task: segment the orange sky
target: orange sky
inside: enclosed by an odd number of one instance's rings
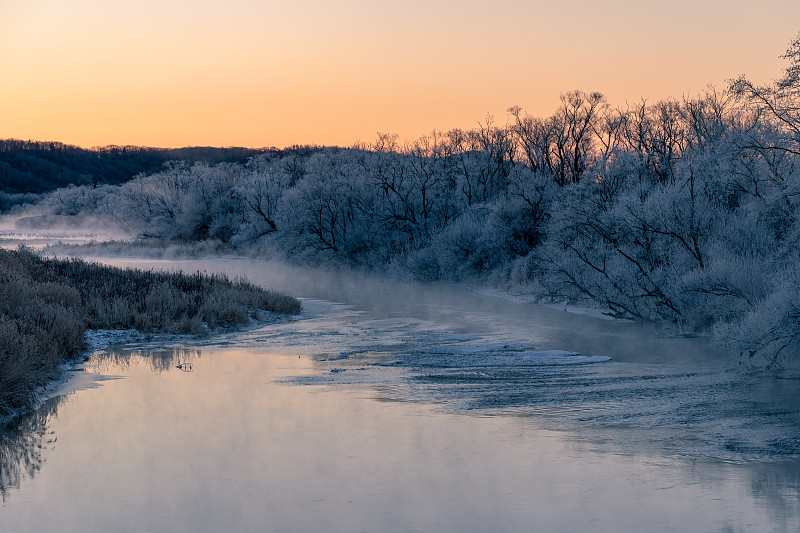
[[[743,74],[763,84],[779,76],[784,62],[778,57],[800,30],[800,0],[739,0],[607,1],[439,0],[392,2],[376,0],[287,0],[283,1],[231,0],[0,0],[0,138],[55,140],[82,146],[125,144],[171,147],[199,145],[264,147],[297,144],[345,145],[374,139],[377,132],[396,133],[409,141],[434,129],[469,128],[490,113],[503,124],[508,106],[519,105],[533,115],[549,115],[557,106],[560,93],[575,89],[603,92],[614,106],[646,97],[650,100],[701,92],[709,83],[724,88],[725,80]]]

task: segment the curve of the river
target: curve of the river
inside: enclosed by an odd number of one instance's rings
[[[67,387],[0,439],[0,531],[48,531],[565,531],[619,532],[624,531],[799,531],[800,523],[800,382],[797,375],[740,372],[734,357],[703,339],[672,338],[661,330],[449,286],[390,282],[365,276],[292,268],[276,263],[240,260],[168,261],[104,259],[112,263],[151,268],[222,271],[303,297],[303,314],[298,318],[201,339],[161,339],[100,350],[75,372]]]

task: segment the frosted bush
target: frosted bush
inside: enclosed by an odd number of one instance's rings
[[[800,360],[800,279],[795,271],[776,284],[775,290],[765,298],[754,305],[752,309],[740,319],[718,325],[716,329],[716,334],[739,352],[743,363],[750,366],[762,368],[775,368],[791,365],[797,365]]]

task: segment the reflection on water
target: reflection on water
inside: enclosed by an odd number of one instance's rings
[[[774,465],[755,466],[751,471],[750,481],[753,497],[766,503],[777,531],[798,531],[798,516],[800,516],[800,461],[787,461],[781,463],[777,469]]]
[[[631,531],[800,531],[799,397],[796,379],[741,374],[702,341],[648,336],[634,326],[556,313],[444,288],[416,290],[413,286],[382,284],[370,300],[368,283],[352,284],[354,304],[341,292],[337,304],[306,298],[303,319],[198,340],[194,346],[109,349],[90,358],[83,373],[103,379],[101,386],[79,390],[67,401],[38,413],[24,437],[3,440],[3,502],[0,524],[1,531],[402,531]],[[317,298],[336,284],[322,276],[293,293]],[[572,352],[602,356],[571,366]],[[508,358],[523,353],[519,366]]]
[[[17,440],[3,464],[18,463],[17,477],[27,469],[37,474],[7,496],[0,515],[3,531],[322,531],[794,531],[798,525],[799,473],[795,463],[734,464],[645,453],[603,453],[572,437],[570,432],[542,430],[533,417],[477,416],[442,413],[425,402],[375,402],[373,387],[290,386],[282,383],[294,376],[317,375],[319,362],[305,357],[248,350],[204,350],[201,358],[191,351],[109,351],[90,360],[89,371],[122,377],[73,395],[56,410],[55,402],[26,423],[29,437]],[[189,355],[196,366],[190,375],[175,367]]]
[[[59,407],[71,396],[67,395],[58,395],[47,400],[34,412],[16,419],[7,427],[0,430],[0,495],[5,502],[11,488],[19,488],[21,480],[33,478],[42,468],[46,460],[46,455],[55,445],[57,437],[50,426],[53,419],[57,418]],[[174,347],[169,349],[147,350],[112,350],[93,354],[82,367],[84,371],[103,375],[128,374],[132,371],[131,367],[144,368],[155,375],[176,368],[185,372],[193,371],[194,363],[201,355],[202,351],[192,348]]]
[[[132,366],[144,366],[154,373],[161,373],[176,368],[185,372],[192,371],[196,360],[201,357],[202,353],[200,349],[181,347],[172,347],[168,349],[140,350],[112,350],[98,352],[89,357],[85,365],[86,371],[105,374],[111,373],[115,369],[122,373],[129,373]]]
[[[18,418],[7,428],[0,430],[0,494],[4,503],[11,488],[19,488],[22,478],[33,478],[42,467],[45,460],[44,454],[55,445],[56,437],[53,431],[49,427],[50,420],[56,416],[59,405],[64,402],[65,396],[59,396],[46,401],[40,408],[30,415]]]

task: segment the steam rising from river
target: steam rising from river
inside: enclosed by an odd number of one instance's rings
[[[123,230],[112,225],[106,220],[101,220],[92,216],[80,215],[58,215],[47,213],[41,208],[32,207],[20,212],[0,216],[0,247],[7,248],[13,248],[21,244],[33,248],[39,248],[57,243],[71,245],[130,239],[131,235]]]

